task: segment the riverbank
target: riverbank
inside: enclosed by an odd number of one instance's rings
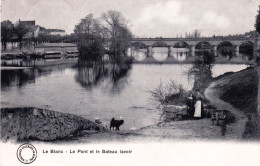
[[[233,134],[231,137],[238,139],[247,139],[252,140],[259,139],[260,127],[260,119],[257,113],[257,98],[258,80],[256,68],[248,68],[239,72],[223,74],[224,75],[214,79],[214,80],[205,91],[205,96],[209,101],[210,104],[218,109],[223,110],[228,110],[236,116],[237,121],[230,126],[233,128]]]
[[[203,141],[201,140],[207,141],[226,140],[230,140],[226,136],[222,136],[221,131],[221,127],[212,124],[211,119],[202,119],[198,120],[193,120],[175,121],[164,123],[157,124],[149,126],[135,130],[128,130],[105,132],[100,133],[96,132],[90,132],[86,131],[78,134],[77,137],[71,138],[64,140],[58,140],[54,143],[63,143],[67,142],[76,143],[96,143],[100,142],[104,143],[113,142],[133,142],[166,141],[177,141],[175,140],[184,141]],[[229,132],[229,129],[226,131]]]
[[[0,136],[3,141],[7,141],[11,140],[18,141],[30,140],[47,141],[51,141],[55,140],[62,139],[76,135],[77,133],[83,130],[96,131],[100,132],[101,131],[107,131],[106,127],[105,127],[94,122],[88,120],[79,116],[73,115],[71,114],[58,112],[45,109],[36,108],[32,107],[19,107],[15,108],[1,108],[1,122],[0,120],[1,126],[1,132]]]

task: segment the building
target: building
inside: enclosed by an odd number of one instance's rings
[[[48,29],[46,30],[49,35],[56,35],[65,36],[66,35],[65,30],[59,29]]]
[[[24,26],[28,28],[33,27],[35,27],[36,26],[35,21],[36,20],[30,21],[20,21],[19,19],[19,23]]]
[[[18,23],[19,24],[23,26],[27,29],[28,29],[28,31],[25,35],[24,38],[27,39],[25,38],[37,37],[39,32],[39,30],[38,32],[39,26],[35,24],[35,20],[29,21],[23,21],[19,20]]]
[[[47,29],[38,25],[37,26],[35,20],[25,21],[23,21],[19,20],[18,23],[27,28],[29,31],[25,36],[25,38],[36,37],[40,36],[38,35],[41,34],[52,35],[56,35],[65,36],[66,35],[65,30],[59,29]]]

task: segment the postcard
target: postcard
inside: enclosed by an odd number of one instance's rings
[[[0,166],[18,165],[47,166],[95,165],[120,166],[134,165],[233,166],[260,166],[260,136],[260,1],[252,0],[125,0],[2,0],[1,7],[1,81]]]

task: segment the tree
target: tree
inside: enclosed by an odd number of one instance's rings
[[[107,12],[102,14],[102,21],[104,22],[103,26],[104,30],[108,33],[109,38],[109,42],[108,46],[109,52],[112,62],[114,62],[118,63],[122,59],[121,56],[124,56],[126,52],[127,47],[128,47],[133,35],[132,34],[128,28],[127,26],[127,22],[123,15],[120,12],[111,10]]]
[[[87,15],[85,18],[81,19],[80,23],[75,26],[74,32],[78,39],[79,55],[81,60],[88,60],[86,61],[95,60],[100,60],[104,53],[110,54],[109,55],[112,63],[120,63],[124,60],[123,56],[126,55],[127,49],[133,36],[129,29],[128,29],[126,20],[120,12],[114,11],[109,11],[102,14],[101,19],[94,18],[92,14]]]
[[[215,61],[215,57],[213,52],[209,52],[205,50],[204,50],[197,56],[193,63],[192,67],[189,69],[188,74],[189,77],[194,78],[194,84],[193,89],[203,89],[207,87],[208,86],[207,84],[212,78],[212,72],[211,70]]]
[[[94,22],[93,14],[90,14],[85,17],[86,18],[81,19],[81,22],[77,25],[75,27],[74,32],[77,34],[83,34],[88,35],[93,32],[93,28]]]
[[[4,50],[5,52],[6,48],[7,42],[11,40],[13,30],[13,26],[14,26],[11,21],[8,20],[6,21],[1,22],[1,40],[3,44]]]
[[[260,33],[260,7],[259,5],[258,15],[257,13],[255,25],[256,30],[258,33],[259,35]]]
[[[28,27],[27,29],[22,23],[21,25],[20,19],[18,23],[14,28],[14,33],[17,37],[17,41],[19,42],[20,46],[20,51],[22,47],[22,42],[24,38],[24,37],[29,31]]]
[[[101,56],[103,52],[103,42],[102,38],[101,27],[102,27],[97,19],[94,19],[92,14],[88,14],[85,18],[81,19],[80,23],[75,26],[74,32],[78,38],[78,42],[79,54],[80,60],[90,62],[97,61],[101,59]]]
[[[259,57],[257,57],[258,67],[258,76],[259,80],[258,83],[259,81],[258,86],[258,114],[260,114],[260,64],[259,66],[260,62]],[[260,7],[259,5],[258,15],[257,13],[255,27],[257,32],[258,32],[259,35],[260,33]]]
[[[191,33],[187,33],[186,31],[185,36],[187,38],[200,38],[201,36],[201,31],[200,31],[197,29],[196,29]]]

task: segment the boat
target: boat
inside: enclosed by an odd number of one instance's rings
[[[78,51],[66,51],[66,58],[78,58],[79,54]]]
[[[58,51],[47,51],[49,52],[45,52],[43,55],[45,59],[61,59],[62,57],[62,52]]]
[[[42,43],[36,46],[34,51],[36,55],[41,56],[42,56],[46,59],[61,59],[74,58],[78,58],[78,49],[76,44],[72,43]]]

